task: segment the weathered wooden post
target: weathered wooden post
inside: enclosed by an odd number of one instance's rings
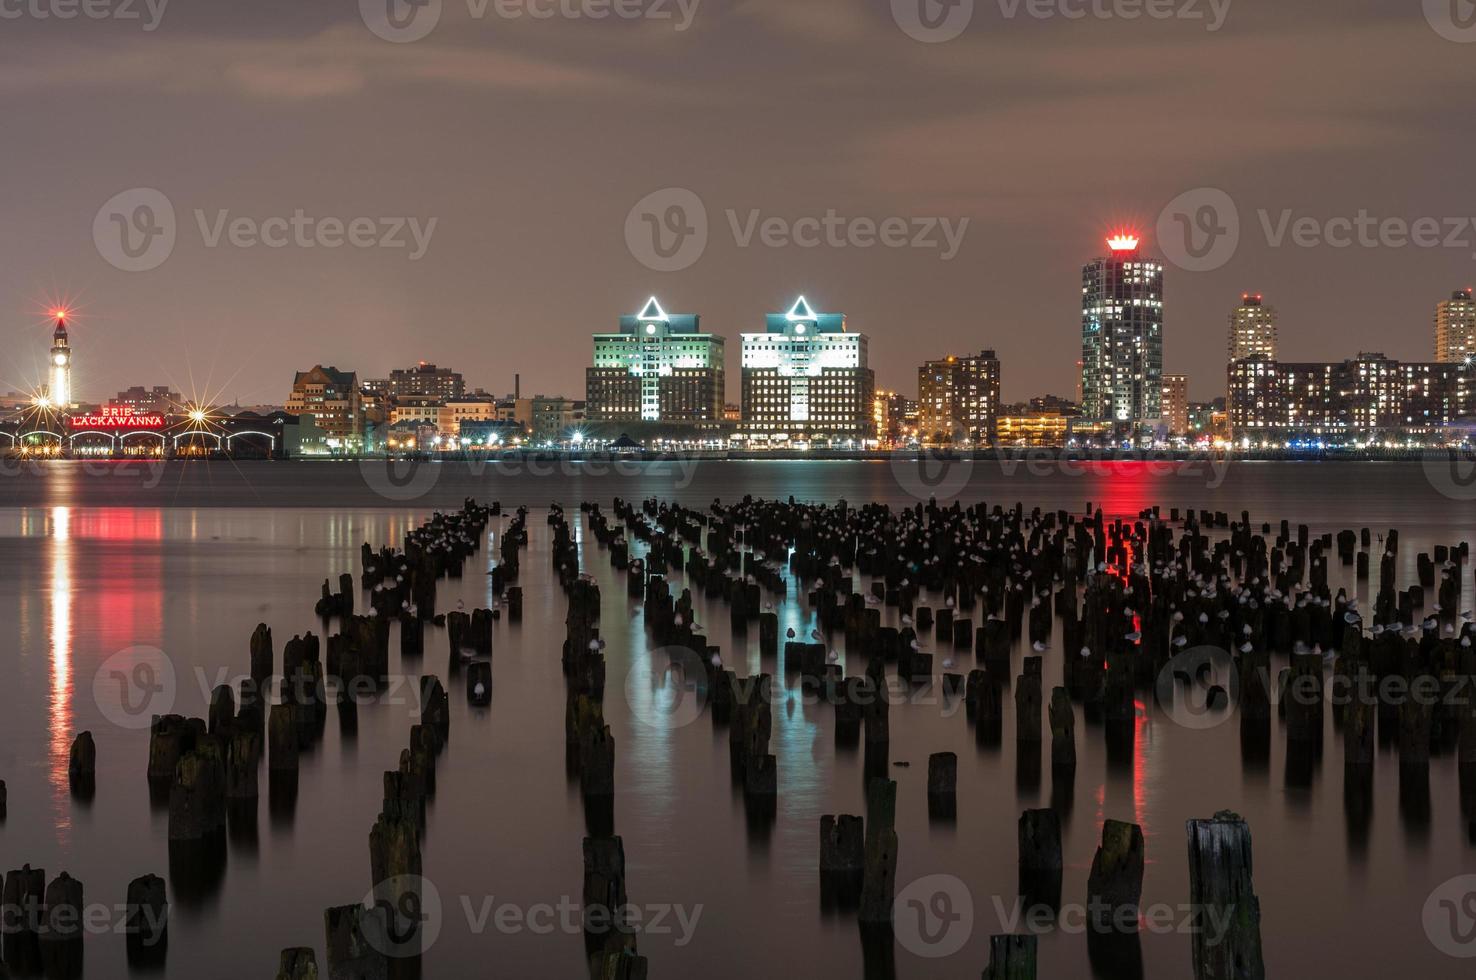
[[[39,930],[43,922],[46,882],[44,869],[34,869],[26,863],[22,868],[9,872],[0,891],[0,916],[3,920],[4,929],[0,931],[4,962],[16,974],[24,976],[39,972],[41,968],[41,956],[39,946]]]
[[[170,794],[168,832],[170,841],[200,841],[225,830],[226,822],[226,767],[221,741],[213,737],[207,737],[197,742],[193,749],[180,758]]]
[[[165,959],[169,908],[165,881],[161,877],[151,874],[134,879],[127,887],[125,927],[127,959],[131,966],[144,967],[161,963]]]
[[[270,771],[296,773],[299,765],[299,747],[298,734],[294,717],[294,706],[280,703],[271,706],[268,722],[268,766]]]
[[[983,974],[983,980],[1037,980],[1037,948],[1038,940],[1035,935],[992,935],[990,942],[990,961]]]
[[[96,748],[91,731],[83,731],[76,736],[70,750],[68,771],[72,792],[83,799],[89,798],[95,793],[96,783]]]
[[[1027,911],[1043,905],[1054,913],[1060,906],[1062,886],[1063,864],[1060,817],[1053,809],[1023,810],[1018,824],[1019,860],[1019,891]]]
[[[273,673],[274,667],[274,658],[271,629],[262,622],[255,629],[250,639],[250,676],[259,688],[263,688]]]
[[[45,927],[40,936],[40,951],[42,964],[48,980],[73,980],[82,976],[83,968],[84,903],[83,884],[64,871],[48,885],[45,895]]]
[[[1253,889],[1251,836],[1248,824],[1232,811],[1220,811],[1210,820],[1187,820],[1191,907],[1193,911],[1192,942],[1195,980],[1264,980],[1266,973],[1262,957],[1259,901]]]
[[[389,931],[387,909],[379,904],[372,908],[354,904],[327,908],[324,913],[325,949],[328,980],[389,980],[390,966],[385,949],[380,948]]]
[[[892,921],[898,846],[898,839],[895,829],[896,783],[891,779],[872,778],[867,785],[867,801],[865,861],[859,913],[859,920],[863,926],[889,925]]]
[[[1137,931],[1137,918],[1144,871],[1144,838],[1139,825],[1108,819],[1103,826],[1101,843],[1094,858],[1088,881],[1088,917],[1090,930],[1105,935]]]
[[[307,947],[282,949],[277,980],[318,980],[318,972],[314,950]]]
[[[585,837],[583,843],[583,860],[584,866],[583,899],[584,928],[587,954],[618,952],[624,950],[636,951],[636,939],[634,933],[616,926],[616,916],[627,904],[625,861],[622,839],[618,836],[602,838]]]

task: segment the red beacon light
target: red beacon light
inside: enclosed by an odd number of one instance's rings
[[[1134,251],[1138,249],[1140,239],[1136,236],[1128,234],[1118,234],[1108,239],[1108,244],[1112,251],[1117,252],[1121,252]]]

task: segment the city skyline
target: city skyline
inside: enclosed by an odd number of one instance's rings
[[[190,389],[185,400],[199,404],[281,404],[280,377],[268,381],[264,390],[247,389],[228,380],[218,380],[213,369],[197,380],[193,365],[186,364],[186,381],[166,370],[157,369],[147,377],[123,377],[116,365],[111,380],[99,380],[95,368],[81,372],[81,384],[71,380],[73,400],[88,400],[77,393],[99,402],[125,387],[143,385],[149,388],[164,380],[164,387]],[[1297,326],[1311,321],[1295,317],[1291,331],[1276,329],[1282,307],[1264,306],[1270,316],[1272,345],[1283,352],[1303,350],[1306,356],[1297,357],[1283,354],[1282,360],[1326,360],[1375,350],[1400,360],[1421,361],[1429,359],[1424,353],[1439,342],[1440,312],[1472,291],[1470,287],[1451,290],[1425,308],[1417,337],[1410,337],[1410,330],[1391,331],[1386,340],[1396,341],[1372,346],[1307,350],[1306,338],[1299,338]],[[544,359],[534,358],[526,362],[498,365],[507,378],[484,379],[462,366],[479,361],[479,349],[474,344],[441,360],[445,363],[455,363],[458,375],[473,378],[473,387],[489,392],[510,392],[520,384],[527,390],[551,394],[583,392],[585,379],[574,377],[588,368],[584,361],[571,358],[571,364],[554,372],[559,377],[569,376],[566,382],[547,388],[522,380],[550,376]],[[45,393],[55,373],[54,351],[47,351],[44,358],[35,358],[34,378],[23,373],[8,378],[0,374],[0,388],[17,393]],[[1163,373],[1189,377],[1189,400],[1196,402],[1207,402],[1224,395],[1224,378],[1211,370],[1200,374],[1171,370],[1169,357],[1165,352]],[[1015,402],[1058,391],[1069,391],[1080,382],[1079,361],[1064,366],[1070,373],[1052,387],[1022,390],[1013,378],[1007,378],[1002,388],[1001,402]],[[63,318],[69,329],[81,329],[91,341],[98,342],[87,322],[93,316],[74,304],[46,304],[46,324],[49,331]],[[1238,302],[1228,297],[1221,313],[1220,352],[1226,343],[1223,317],[1230,317],[1232,357],[1236,319],[1248,310],[1260,310],[1264,293],[1241,292]],[[894,362],[877,371],[877,389],[907,390],[908,382],[915,379],[917,365]],[[353,360],[354,369],[361,378],[387,377],[393,372],[410,370],[393,364],[435,365],[437,358],[413,358],[407,361],[389,362],[380,354],[372,367],[360,367],[361,361]],[[742,344],[736,343],[721,353],[727,376],[736,378],[741,375]],[[1172,349],[1176,333],[1174,313],[1165,313],[1163,323],[1165,351]],[[1190,274],[1164,265],[1164,296],[1172,295],[1171,283]],[[752,330],[741,324],[731,331],[707,329],[714,336],[739,339]],[[8,352],[11,364],[24,362],[33,352],[17,347]],[[957,348],[928,349],[928,356],[940,358]],[[1133,248],[1151,260],[1153,254],[1144,241]],[[1081,311],[1078,307],[1075,342],[1081,343]],[[641,305],[643,310],[661,298],[654,294]],[[1028,376],[1032,361],[1027,359],[1020,365]],[[1118,232],[1137,240],[1136,231]],[[1099,256],[1087,262],[1088,268],[1103,257]],[[1222,368],[1226,356],[1219,352],[1219,362]],[[771,310],[755,316],[772,316]],[[1110,236],[1108,254],[1113,254]],[[1433,330],[1430,325],[1432,317],[1436,318]],[[580,338],[587,343],[588,332]],[[694,316],[706,316],[699,310]],[[295,356],[284,351],[287,358]]]
[[[407,45],[376,38],[352,8],[261,2],[250,17],[219,4],[172,5],[155,31],[119,23],[8,21],[15,144],[6,232],[0,239],[11,340],[0,374],[13,388],[35,368],[25,311],[54,287],[79,299],[83,339],[118,376],[77,378],[94,392],[133,379],[184,386],[191,371],[241,401],[261,401],[280,387],[272,352],[287,347],[295,363],[343,361],[352,347],[365,374],[419,360],[452,363],[490,389],[509,387],[513,361],[531,390],[576,391],[582,363],[539,360],[547,346],[572,350],[613,310],[656,292],[730,337],[797,293],[848,314],[873,339],[879,386],[904,386],[917,322],[935,333],[934,352],[992,347],[1011,365],[1005,398],[1071,389],[1074,306],[1065,288],[1104,230],[1131,221],[1147,236],[1170,201],[1197,188],[1221,188],[1239,207],[1241,247],[1222,267],[1195,273],[1174,266],[1164,370],[1189,375],[1195,399],[1214,392],[1227,300],[1249,290],[1274,296],[1287,321],[1284,356],[1303,359],[1368,347],[1411,359],[1426,352],[1394,342],[1428,323],[1430,304],[1476,279],[1469,248],[1270,245],[1284,212],[1315,218],[1457,216],[1470,137],[1449,121],[1466,54],[1408,4],[1371,0],[1345,5],[1333,23],[1308,10],[1235,8],[1218,31],[1198,22],[1009,19],[982,5],[969,32],[945,44],[920,44],[897,27],[885,2],[702,4],[691,23],[477,22],[453,3],[432,35]],[[313,217],[439,219],[427,251],[245,247],[207,243],[221,216],[261,222],[301,209]],[[845,217],[970,219],[960,250],[946,262],[936,250],[739,244],[752,212],[790,222],[833,211]],[[156,188],[173,204],[178,232],[170,260],[152,271],[124,272],[99,255],[92,225],[111,198],[132,188]],[[623,226],[640,200],[666,188],[686,188],[706,205],[709,243],[700,260],[676,272],[654,272],[630,253]],[[804,154],[773,153],[774,134],[798,132],[833,151],[819,168]],[[1140,100],[1153,111],[1100,123],[1113,100]],[[791,95],[810,88],[827,92],[825,113]],[[726,123],[687,137],[717,105]],[[1051,87],[1019,84],[1034,72]]]

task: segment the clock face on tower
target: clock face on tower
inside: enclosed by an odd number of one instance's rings
[[[54,355],[53,361],[56,366],[65,366],[67,362],[67,355],[60,353]]]

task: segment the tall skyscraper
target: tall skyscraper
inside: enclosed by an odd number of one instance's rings
[[[1162,418],[1170,433],[1182,435],[1189,433],[1189,416],[1188,379],[1186,375],[1175,375],[1167,374],[1163,376]]]
[[[1081,398],[1085,418],[1116,423],[1122,429],[1157,420],[1161,416],[1163,329],[1163,265],[1142,258],[1138,238],[1124,235],[1109,239],[1110,254],[1084,265],[1082,276],[1082,341]]]
[[[1276,361],[1278,354],[1278,332],[1277,313],[1274,307],[1264,304],[1262,294],[1243,294],[1241,305],[1232,312],[1230,319],[1228,354],[1231,362],[1253,357]]]
[[[1000,414],[1001,366],[994,350],[985,350],[975,355],[926,362],[919,368],[918,439],[927,444],[959,444],[988,445],[995,441],[997,420]]]
[[[802,296],[787,313],[767,314],[765,332],[742,334],[742,431],[753,444],[799,442],[861,442],[875,437],[871,416],[875,374],[868,366],[868,342],[865,335],[848,331],[844,313],[816,313]]]
[[[50,356],[49,382],[47,397],[54,407],[64,410],[72,405],[71,370],[71,353],[66,322],[66,315],[63,311],[57,315]]]
[[[1451,299],[1438,303],[1435,318],[1435,360],[1442,363],[1463,363],[1468,359],[1476,356],[1476,302],[1473,298],[1473,290],[1469,288],[1453,293]]]
[[[658,422],[707,422],[722,421],[725,395],[724,338],[700,332],[700,316],[693,314],[667,314],[653,296],[639,314],[620,317],[618,332],[594,334],[594,363],[587,371],[587,417],[592,420],[620,420]]]

